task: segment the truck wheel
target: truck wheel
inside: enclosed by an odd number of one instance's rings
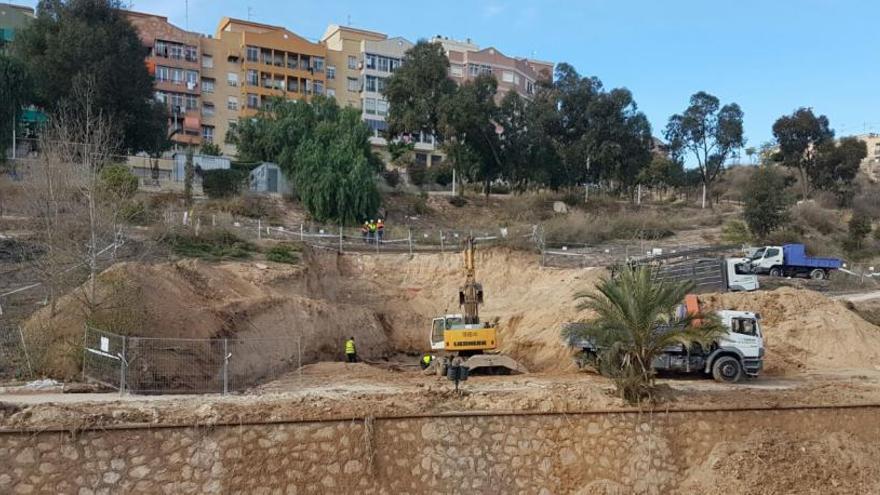
[[[778,267],[774,267],[770,269],[769,274],[772,277],[781,277],[782,275],[782,270]]]
[[[815,269],[810,272],[810,278],[814,280],[824,280],[827,276],[826,272],[824,270],[820,269]]]
[[[712,373],[715,381],[733,383],[737,382],[742,378],[743,372],[742,367],[738,359],[730,356],[722,356],[716,360],[712,368]]]

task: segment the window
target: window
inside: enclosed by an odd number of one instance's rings
[[[771,248],[766,250],[765,258],[771,258],[779,255],[780,251],[778,248]]]
[[[259,59],[259,49],[254,46],[246,46],[246,57],[247,61],[253,62],[257,62]]]
[[[201,88],[202,92],[209,93],[213,93],[215,86],[215,80],[212,78],[202,78],[201,84]]]
[[[367,54],[365,57],[365,64],[367,69],[376,69],[377,67],[377,56],[372,54]]]
[[[376,104],[377,102],[375,98],[366,98],[364,101],[364,108],[366,114],[375,115],[376,113]]]
[[[170,70],[172,82],[176,84],[182,84],[184,80],[185,71],[182,69],[171,68]]]
[[[194,62],[198,61],[198,48],[195,46],[186,45],[184,49],[184,58],[188,61]]]
[[[323,94],[324,91],[323,82],[319,81],[314,81],[314,90],[315,94]]]
[[[154,50],[155,56],[160,57],[168,57],[168,47],[166,42],[157,40],[155,44],[155,48]]]
[[[527,80],[526,84],[526,88],[527,94],[534,94],[534,84],[532,81],[528,80]]]
[[[210,55],[204,55],[203,53],[202,60],[202,67],[205,68],[213,68],[213,57]]]
[[[377,91],[381,93],[382,92],[384,92],[386,79],[384,78],[377,78]]]
[[[238,74],[236,73],[231,72],[227,74],[227,83],[229,86],[233,86],[233,87],[238,85]]]
[[[201,112],[203,116],[210,117],[214,115],[215,113],[215,107],[213,103],[211,103],[205,102],[202,107],[202,112]]]
[[[401,65],[401,60],[399,59],[389,59],[389,68],[391,72],[393,72],[398,69]]]
[[[246,84],[253,86],[258,86],[258,70],[249,69],[246,73]]]
[[[247,96],[247,107],[253,109],[259,108],[259,102],[260,104],[259,96],[256,94],[248,93]]]
[[[287,53],[287,67],[294,70],[298,68],[298,54],[294,53]]]
[[[214,134],[214,127],[212,126],[202,126],[202,137],[205,141],[209,143],[213,142]]]
[[[436,165],[442,163],[443,159],[443,155],[431,155],[431,161],[432,165]]]
[[[513,83],[514,81],[514,75],[512,72],[508,71],[503,71],[502,76],[502,81],[506,83]]]
[[[169,57],[175,59],[183,59],[184,53],[183,46],[178,44],[170,44],[168,52],[169,52]]]
[[[753,336],[757,336],[758,332],[757,327],[757,323],[755,320],[747,318],[734,318],[731,322],[732,329],[734,333],[745,335]]]
[[[229,96],[227,100],[227,109],[235,111],[239,110],[238,109],[238,101],[237,97],[233,96]]]
[[[335,97],[336,96],[335,89],[329,88],[326,91],[326,95],[329,97]]]
[[[415,159],[418,164],[422,165],[426,165],[427,163],[427,156],[429,155],[422,153],[416,153],[415,155]]]
[[[359,90],[359,86],[358,79],[356,78],[347,78],[347,87],[348,91],[353,92],[358,92]]]
[[[185,95],[186,111],[195,110],[199,108],[197,96],[193,95]]]
[[[299,92],[299,79],[295,78],[293,78],[288,80],[287,84],[287,88],[289,92]]]
[[[324,70],[324,58],[320,57],[314,57],[312,60],[312,68],[317,72],[323,72]]]
[[[186,73],[186,82],[188,86],[192,89],[194,89],[198,86],[199,82],[199,74],[197,71],[187,70]]]
[[[369,76],[369,75],[365,77],[365,91],[372,92],[377,92],[377,78],[374,76]]]
[[[454,77],[462,77],[463,75],[463,69],[461,65],[457,64],[451,64],[450,67],[450,75]]]
[[[157,81],[170,81],[170,68],[162,66],[156,66],[156,73],[155,77]]]
[[[357,67],[357,58],[354,56],[348,56],[348,68],[353,70],[358,68]]]
[[[336,71],[336,67],[332,65],[328,65],[327,68],[326,75],[328,80],[333,80],[335,79]]]
[[[388,105],[387,101],[381,100],[381,99],[377,101],[376,111],[377,115],[384,116],[387,114]]]
[[[172,113],[179,114],[184,108],[185,103],[182,95],[177,93],[170,93],[169,96],[170,104],[172,109]]]
[[[520,83],[520,78],[519,74],[514,73],[514,84],[519,85]]]
[[[312,92],[312,88],[313,84],[311,80],[305,79],[303,85],[303,92],[307,94],[311,94]]]
[[[390,59],[386,57],[377,57],[378,66],[378,70],[384,72],[389,72],[390,70]]]

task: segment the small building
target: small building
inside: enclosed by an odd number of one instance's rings
[[[292,184],[288,181],[283,172],[277,164],[269,162],[264,162],[250,172],[250,191],[258,193],[264,193],[288,195],[292,193]]]
[[[193,156],[193,165],[195,169],[204,171],[208,170],[227,169],[231,169],[231,160],[227,157],[219,156],[199,155],[197,154]],[[185,175],[186,153],[175,153],[173,157],[174,159],[174,169],[171,177],[174,181],[181,182],[185,180]],[[195,179],[199,180],[197,173]]]

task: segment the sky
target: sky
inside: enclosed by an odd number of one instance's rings
[[[880,131],[880,98],[880,94],[880,0],[650,0],[516,1],[512,0],[412,2],[371,0],[296,0],[132,0],[133,10],[163,15],[179,26],[210,35],[222,16],[236,17],[285,27],[307,38],[318,39],[328,24],[349,25],[415,40],[439,34],[458,39],[470,38],[483,47],[493,46],[506,55],[531,57],[573,65],[582,75],[600,77],[606,88],[625,87],[632,92],[640,109],[649,117],[655,136],[661,136],[669,116],[686,109],[690,95],[702,90],[718,96],[723,104],[735,101],[743,108],[747,145],[757,147],[772,138],[771,124],[779,117],[803,106],[828,116],[838,136]],[[20,4],[35,5],[36,1],[17,0]]]

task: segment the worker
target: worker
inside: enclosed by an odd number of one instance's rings
[[[431,354],[427,353],[422,357],[420,364],[420,365],[423,370],[428,368],[433,360],[433,356]]]
[[[369,230],[369,221],[365,220],[363,224],[361,229],[362,233],[363,242],[368,244]]]
[[[377,238],[377,224],[372,218],[369,222],[369,236],[371,240],[371,242],[375,242]]]
[[[345,352],[348,362],[353,363],[357,362],[357,356],[354,338],[354,336],[351,336],[350,339],[346,340],[344,348]]]
[[[382,218],[379,218],[377,222],[377,228],[378,240],[380,244],[383,239],[384,233],[384,222]]]

